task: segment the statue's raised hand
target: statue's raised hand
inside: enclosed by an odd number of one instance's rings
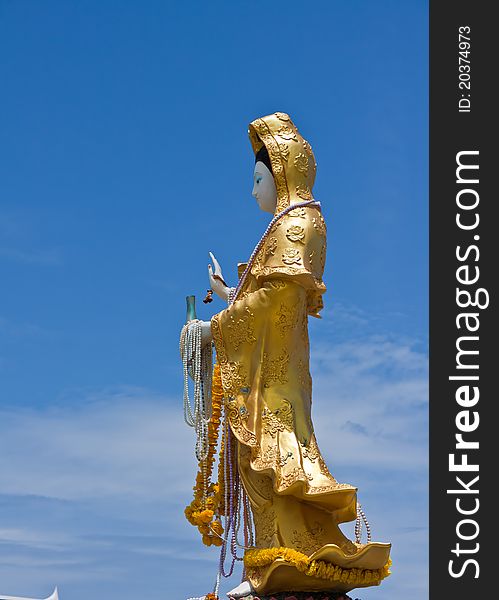
[[[224,280],[221,269],[220,265],[211,251],[209,253],[214,265],[214,270],[211,264],[208,265],[208,270],[210,285],[210,287],[222,300],[227,301],[230,288],[229,287]]]

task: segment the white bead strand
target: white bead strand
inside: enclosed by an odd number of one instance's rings
[[[356,543],[360,544],[362,535],[362,528],[363,524],[365,525],[367,537],[367,543],[370,543],[372,538],[371,535],[371,529],[364,511],[359,503],[357,503],[357,516],[355,524],[355,533]]]
[[[202,346],[202,326],[200,320],[195,319],[188,322],[182,329],[180,337],[180,352],[183,366],[184,386],[183,400],[184,418],[187,425],[195,429],[196,435],[195,454],[199,462],[206,459],[209,450],[208,435],[208,425],[211,415],[211,380],[213,360],[212,353],[212,343]],[[194,406],[192,406],[189,396],[189,376],[193,379],[194,385],[193,396]]]

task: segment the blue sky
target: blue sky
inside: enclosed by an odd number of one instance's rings
[[[236,262],[246,260],[268,221],[251,196],[253,159],[246,128],[252,119],[278,110],[288,112],[314,149],[319,167],[314,193],[321,202],[329,230],[324,319],[311,322],[315,422],[320,445],[335,477],[356,485],[377,539],[393,541],[394,574],[379,588],[352,594],[370,600],[396,595],[411,600],[427,596],[427,359],[428,293],[427,208],[428,40],[426,0],[289,3],[53,1],[3,2],[0,6],[1,97],[0,212],[0,593],[45,596],[58,584],[62,600],[96,598],[130,600],[140,593],[152,600],[187,597],[210,591],[216,567],[216,551],[204,548],[183,517],[195,471],[192,434],[182,423],[178,333],[185,317],[185,295],[206,293],[208,253],[212,249],[233,285]],[[205,319],[224,307],[218,301],[198,309]]]

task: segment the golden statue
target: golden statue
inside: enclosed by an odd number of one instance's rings
[[[211,323],[198,321],[189,363],[184,351],[186,373],[192,366],[196,342],[205,349],[212,338],[217,358],[213,379],[199,397],[206,399],[210,391],[214,402],[190,412],[198,414],[198,456],[200,463],[195,500],[186,510],[187,519],[198,526],[206,543],[221,546],[221,566],[231,553],[234,561],[238,546],[244,549],[245,582],[228,594],[231,598],[291,591],[348,591],[354,588],[378,585],[389,573],[390,544],[370,542],[370,533],[367,543],[349,540],[340,530],[339,523],[357,520],[357,532],[362,522],[354,486],[337,482],[328,469],[319,450],[311,419],[312,382],[309,369],[308,316],[319,317],[325,286],[322,280],[326,256],[326,227],[319,204],[311,195],[317,166],[310,144],[302,137],[288,115],[280,112],[252,121],[248,132],[256,158],[254,194],[261,208],[275,214],[247,263],[238,265],[239,282],[236,288],[227,287],[214,256],[215,272],[210,268],[211,288],[229,301],[229,307],[212,317]],[[210,483],[219,422],[223,431],[217,482]],[[211,363],[204,355],[205,370],[198,366],[197,372],[206,375]],[[218,585],[206,598],[217,598]],[[194,331],[188,322],[184,331]]]

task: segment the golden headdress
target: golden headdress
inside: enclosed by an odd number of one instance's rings
[[[307,200],[313,199],[312,192],[316,171],[316,162],[311,146],[300,134],[288,114],[281,112],[277,112],[270,115],[259,118],[250,123],[248,132],[255,156],[264,144],[267,149],[271,163],[277,191],[277,199],[276,214],[290,205]]]

